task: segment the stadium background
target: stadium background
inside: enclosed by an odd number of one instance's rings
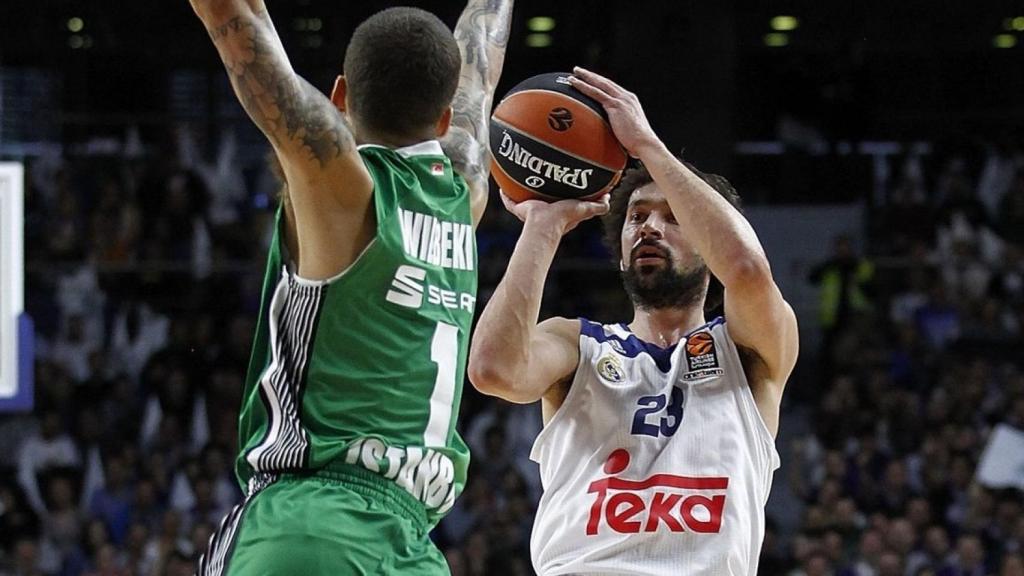
[[[834,2],[562,1],[519,0],[499,95],[526,76],[582,65],[607,74],[638,94],[660,136],[702,168],[731,178],[768,250],[776,276],[802,321],[802,357],[787,391],[778,445],[784,465],[775,477],[761,575],[1024,574],[1024,501],[1020,489],[997,487],[979,471],[984,450],[995,430],[1024,431],[1024,151],[1024,6],[1017,2]],[[35,406],[31,413],[0,415],[0,574],[186,574],[221,514],[240,496],[231,474],[239,391],[250,345],[275,184],[264,163],[267,145],[237,104],[210,41],[185,0],[153,2],[43,0],[0,4],[0,159],[25,162],[25,300],[36,327]],[[459,504],[434,534],[456,574],[529,574],[528,539],[539,486],[528,449],[539,426],[539,410],[483,398],[467,385],[460,426],[475,451],[470,483]],[[270,1],[270,11],[298,72],[325,91],[338,71],[348,36],[358,22],[390,2]],[[567,236],[548,284],[544,312],[622,320],[630,309],[593,224]],[[482,303],[499,278],[519,229],[495,200],[478,232]],[[461,1],[412,2],[455,24]],[[996,456],[1005,464],[1024,451],[1020,445]],[[1024,467],[1011,480],[1024,487]]]

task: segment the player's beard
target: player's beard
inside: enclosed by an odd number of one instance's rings
[[[663,266],[637,266],[633,263],[625,270],[621,272],[625,288],[631,300],[638,309],[685,308],[700,303],[706,295],[708,271],[706,266],[700,259],[695,266],[681,272],[675,268],[671,256],[667,256]]]

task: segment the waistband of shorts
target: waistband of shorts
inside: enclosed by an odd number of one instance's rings
[[[393,512],[411,520],[416,528],[425,534],[431,527],[424,505],[402,488],[390,480],[359,466],[348,464],[340,460],[335,460],[318,469],[303,474],[285,473],[280,476],[281,480],[307,480],[311,477],[326,481],[342,483],[349,489],[356,493],[379,502]]]

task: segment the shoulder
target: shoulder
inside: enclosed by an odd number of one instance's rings
[[[548,336],[557,338],[568,341],[576,341],[582,330],[582,325],[589,322],[584,319],[572,319],[561,317],[553,317],[545,320],[538,324],[538,328]]]

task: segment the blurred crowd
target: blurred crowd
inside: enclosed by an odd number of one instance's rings
[[[232,137],[223,137],[214,151],[182,132],[143,152],[41,157],[29,161],[26,179],[26,306],[36,325],[35,408],[31,414],[0,416],[0,575],[188,575],[220,519],[242,495],[232,473],[239,401],[259,300],[259,287],[276,199],[276,182],[262,162],[239,162]],[[976,468],[991,431],[1000,423],[1024,431],[1024,367],[1019,358],[1024,330],[1024,155],[1010,147],[975,154],[900,158],[886,184],[885,199],[872,208],[864,241],[838,237],[833,255],[816,266],[806,281],[819,286],[821,349],[806,345],[785,409],[800,406],[808,431],[779,449],[786,466],[775,478],[775,490],[790,491],[802,504],[800,527],[794,531],[769,520],[760,574],[804,576],[1024,576],[1024,499],[1020,490],[988,488],[976,479]],[[456,575],[530,574],[529,537],[541,485],[528,451],[541,425],[539,409],[481,397],[467,383],[460,426],[473,454],[468,486],[453,510],[432,534]],[[611,320],[628,309],[595,225],[567,237],[544,304],[559,313]],[[518,224],[493,201],[479,232],[481,307],[498,280],[517,237]],[[585,294],[569,285],[594,276]]]
[[[915,156],[902,159],[872,216],[865,254],[858,253],[851,238],[837,237],[832,256],[813,269],[808,280],[819,286],[820,304],[818,322],[823,335],[815,380],[799,393],[812,405],[810,431],[790,446],[791,469],[775,483],[787,482],[804,503],[800,532],[792,540],[772,531],[764,545],[762,573],[816,576],[1007,576],[1024,574],[1024,472],[1019,471],[1018,488],[986,486],[976,472],[992,430],[1001,425],[1024,432],[1024,291],[1024,155],[1012,148],[989,148],[973,160],[968,153],[928,160]]]

